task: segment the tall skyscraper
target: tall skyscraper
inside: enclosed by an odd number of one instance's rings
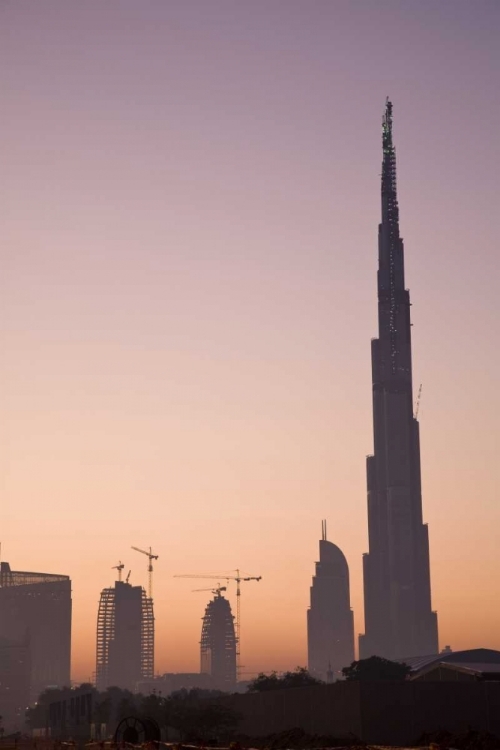
[[[236,639],[234,621],[229,601],[222,596],[218,588],[213,599],[208,603],[203,620],[200,647],[200,672],[211,675],[214,688],[222,690],[233,690],[236,684]]]
[[[103,589],[100,599],[97,623],[96,684],[99,691],[114,686],[135,691],[138,682],[154,678],[154,624],[153,601],[147,597],[145,590],[139,586],[133,586],[127,582],[116,581],[114,587]]]
[[[1,562],[0,567],[0,638],[27,648],[30,666],[29,673],[29,698],[32,702],[36,701],[41,692],[50,687],[64,687],[70,685],[71,629],[72,606],[70,577],[63,575],[16,571],[12,571],[8,562]]]
[[[322,538],[319,543],[319,559],[310,591],[310,607],[307,612],[308,656],[308,668],[311,674],[323,680],[331,681],[330,674],[335,680],[342,677],[341,670],[354,661],[354,634],[353,613],[350,607],[350,593],[348,565],[344,555],[338,547],[327,539],[326,521],[322,521]]]
[[[413,407],[411,333],[409,291],[405,288],[403,243],[399,230],[399,213],[396,185],[396,162],[392,131],[392,103],[387,99],[382,131],[383,151],[382,174],[382,221],[379,226],[378,315],[379,336],[372,343],[374,455],[367,457],[369,552],[363,559],[365,618],[365,635],[360,636],[360,658],[377,655],[387,658],[400,658],[438,653],[437,615],[431,609],[431,593],[428,530],[422,519],[419,430]]]

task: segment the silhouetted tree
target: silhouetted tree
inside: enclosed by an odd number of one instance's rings
[[[283,674],[281,678],[281,687],[286,688],[300,687],[321,684],[322,681],[312,676],[305,667],[298,667],[293,671],[288,671]]]
[[[269,674],[259,673],[257,677],[249,683],[247,690],[250,692],[261,692],[279,689],[280,685],[280,680],[276,671],[274,671]]]
[[[373,656],[366,659],[352,662],[350,666],[342,669],[342,672],[347,681],[380,681],[385,680],[400,681],[405,680],[410,673],[411,669],[407,664],[391,661],[381,657]]]
[[[293,671],[289,671],[280,676],[274,671],[267,675],[261,672],[254,680],[249,683],[248,692],[261,692],[278,689],[300,687],[321,684],[321,681],[311,675],[305,667],[298,667]]]
[[[196,689],[188,690],[184,689],[171,694],[165,701],[165,716],[166,724],[176,729],[180,734],[182,741],[189,739],[208,740],[214,735],[224,735],[232,730],[237,726],[239,719],[238,715],[231,709],[220,702],[220,697],[224,694],[219,691]]]

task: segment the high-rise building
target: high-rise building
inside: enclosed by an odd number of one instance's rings
[[[382,174],[382,218],[378,235],[379,258],[378,281],[378,338],[372,341],[373,420],[374,436],[374,454],[367,459],[369,553],[363,559],[365,618],[365,635],[360,637],[360,657],[365,658],[375,654],[390,659],[438,653],[437,614],[431,610],[431,596],[428,530],[422,519],[419,429],[413,406],[410,295],[405,287],[403,242],[399,230],[399,213],[396,185],[396,162],[392,131],[392,103],[387,99],[382,131],[383,151]]]
[[[24,729],[26,708],[30,699],[30,670],[29,647],[28,642],[12,642],[0,636],[0,704],[2,729],[8,734]]]
[[[36,701],[41,692],[50,687],[70,686],[71,628],[72,602],[71,597],[71,582],[69,576],[30,572],[12,571],[8,562],[1,562],[0,567],[0,637],[14,644],[27,646],[30,664],[29,697],[30,701]]]
[[[146,595],[146,591],[141,586],[132,586],[129,582],[116,581],[114,587],[106,588],[101,592],[97,623],[96,686],[100,691],[112,686],[135,691],[138,682],[152,679],[154,675],[154,623],[153,600]]]
[[[354,662],[354,632],[353,613],[350,606],[349,570],[345,556],[337,546],[327,540],[326,521],[322,521],[322,538],[319,543],[319,557],[310,590],[310,607],[307,612],[308,656],[308,668],[310,673],[316,677],[329,682],[342,677],[342,669]]]
[[[234,621],[229,601],[221,595],[220,590],[216,590],[213,600],[208,603],[203,620],[200,648],[200,672],[211,675],[214,687],[221,690],[233,690],[236,684],[236,641]]]

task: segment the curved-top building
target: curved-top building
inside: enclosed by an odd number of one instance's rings
[[[233,617],[229,601],[221,595],[220,590],[216,590],[214,598],[208,603],[203,620],[200,648],[201,665],[200,672],[212,675],[213,686],[222,690],[232,690],[236,683],[236,637]]]
[[[349,570],[345,556],[340,549],[326,538],[326,521],[322,521],[322,538],[319,543],[320,558],[318,562],[310,591],[310,607],[307,613],[308,645],[308,668],[311,674],[323,680],[340,678],[342,669],[354,662],[354,632],[353,613],[350,606]]]

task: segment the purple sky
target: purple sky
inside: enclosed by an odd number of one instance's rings
[[[249,670],[305,664],[305,612],[322,517],[328,518],[330,538],[342,547],[349,561],[357,631],[362,630],[361,553],[367,549],[364,456],[372,450],[369,339],[376,335],[376,280],[381,120],[386,94],[394,103],[402,234],[405,239],[407,282],[412,294],[415,384],[423,383],[421,413],[424,513],[430,524],[434,606],[439,610],[442,644],[500,647],[498,523],[499,323],[500,9],[499,1],[189,0],[0,0],[0,218],[1,536],[3,555],[17,569],[45,569],[72,574],[75,604],[74,677],[87,677],[93,667],[96,606],[99,590],[113,581],[111,567],[123,558],[137,583],[146,581],[143,563],[127,548],[152,544],[160,554],[156,579],[158,670],[196,669],[200,621],[206,599],[171,575],[240,567],[265,578],[244,596],[243,660]],[[290,626],[283,637],[283,611]]]

